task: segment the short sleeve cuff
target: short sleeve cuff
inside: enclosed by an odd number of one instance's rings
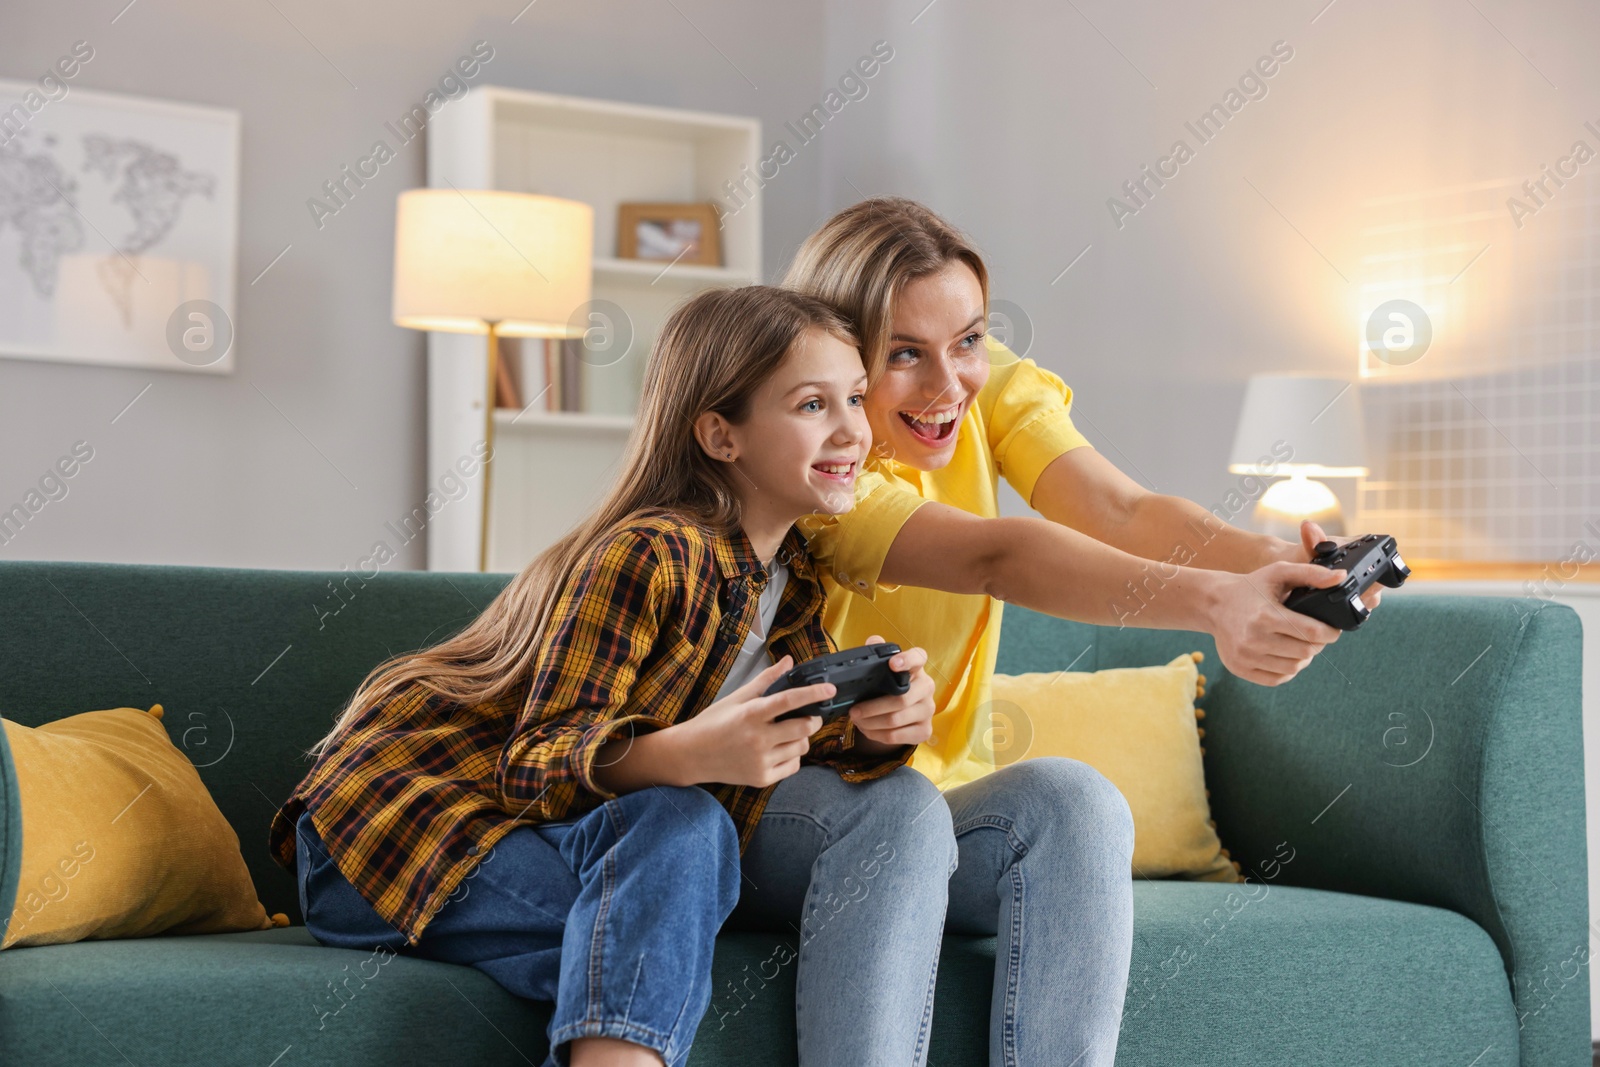
[[[1053,461],[1069,451],[1090,444],[1073,423],[1065,407],[1059,410],[1041,413],[1016,431],[1006,448],[1002,463],[1002,472],[1009,483],[1032,507],[1032,497],[1038,479]]]
[[[831,561],[832,578],[841,586],[870,600],[875,598],[883,563],[889,550],[904,524],[917,509],[928,502],[925,498],[885,483],[857,501],[843,528]]]

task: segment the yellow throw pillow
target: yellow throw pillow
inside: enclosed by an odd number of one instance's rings
[[[1127,800],[1135,823],[1134,876],[1142,878],[1183,877],[1208,881],[1242,882],[1239,866],[1222,847],[1211,818],[1201,759],[1203,730],[1196,723],[1205,714],[1194,706],[1205,684],[1196,667],[1203,654],[1195,652],[1158,667],[1111,669],[1094,672],[1055,672],[993,677],[994,764],[1001,766],[1034,756],[1066,756],[1089,764],[1115,784]]]
[[[16,902],[0,948],[169,933],[190,934],[260,929],[289,923],[286,916],[268,917],[257,897],[234,831],[210,796],[192,763],[170,742],[157,704],[149,712],[128,708],[83,713],[33,728],[1,720],[14,762],[21,803],[23,834],[21,875]]]

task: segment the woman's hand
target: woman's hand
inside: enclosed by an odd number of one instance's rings
[[[1320,526],[1312,521],[1306,520],[1301,523],[1301,546],[1305,553],[1304,558],[1308,560],[1314,558],[1316,545],[1322,541],[1333,540],[1342,545],[1354,538],[1337,539],[1328,537]],[[1366,608],[1370,611],[1378,605],[1381,599],[1383,588],[1382,584],[1374,583],[1361,597]]]
[[[1289,591],[1304,586],[1327,588],[1344,580],[1345,572],[1307,563],[1275,562],[1246,575],[1218,574],[1219,584],[1208,630],[1215,639],[1222,663],[1232,674],[1260,685],[1273,686],[1289,681],[1309,664],[1316,654],[1339,637],[1340,630],[1283,606]]]
[[[886,749],[908,744],[918,744],[928,739],[932,732],[931,721],[934,711],[934,685],[924,668],[928,657],[925,649],[914,647],[902,651],[890,658],[889,665],[893,670],[910,672],[910,686],[905,694],[884,696],[858,702],[851,709],[850,716],[855,724],[858,737],[856,748],[870,750],[872,745],[861,745],[859,738],[865,738]],[[868,644],[880,643],[885,639],[875,634],[868,639]]]
[[[684,784],[718,783],[762,787],[774,784],[799,770],[801,757],[810,749],[810,737],[821,727],[821,716],[811,715],[779,722],[773,721],[782,713],[832,697],[836,687],[829,682],[791,689],[769,696],[761,695],[793,665],[792,657],[785,656],[748,683],[694,716],[660,732],[673,735],[688,779]]]

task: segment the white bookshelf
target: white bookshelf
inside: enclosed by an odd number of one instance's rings
[[[728,202],[725,185],[755,171],[759,159],[760,125],[756,119],[479,85],[438,113],[428,128],[428,185],[530,192],[581,200],[595,207],[593,298],[620,308],[631,326],[632,345],[615,363],[582,367],[583,412],[498,411],[488,569],[516,570],[572,526],[610,485],[627,438],[651,344],[669,312],[691,293],[707,288],[760,282],[762,245],[760,189],[750,180],[741,189],[744,206],[723,216],[721,266],[616,259],[616,211],[622,202]],[[429,488],[483,437],[484,339],[476,335],[429,334]],[[429,523],[429,570],[476,570],[482,480],[475,479],[467,497],[441,510]]]

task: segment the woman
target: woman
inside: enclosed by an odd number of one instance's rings
[[[809,523],[810,548],[830,579],[826,624],[840,648],[879,637],[925,648],[936,687],[933,733],[911,762],[942,790],[957,841],[959,864],[948,885],[947,930],[999,936],[990,1029],[991,1064],[1112,1064],[1131,950],[1131,817],[1123,797],[1101,774],[1075,760],[1039,757],[995,771],[982,742],[1004,601],[1087,622],[1206,631],[1215,637],[1222,663],[1236,676],[1264,685],[1280,685],[1305,668],[1339,631],[1280,606],[1294,586],[1331,586],[1340,576],[1306,561],[1321,531],[1307,523],[1302,546],[1234,529],[1187,500],[1145,492],[1091,448],[1069,418],[1071,394],[1060,378],[985,341],[987,272],[980,256],[959,233],[921,205],[900,198],[874,198],[838,214],[802,245],[785,284],[825,300],[855,321],[870,382],[866,404],[876,456],[857,483],[855,509]],[[850,798],[803,773],[781,783],[764,818],[836,820]],[[791,866],[828,863],[829,836],[795,832],[783,854],[754,853],[745,865],[775,881]],[[797,980],[823,982],[847,945],[803,945]],[[1043,518],[998,518],[997,479],[1004,476]],[[778,918],[787,903],[748,886],[736,914]],[[908,972],[903,996],[910,997],[930,976]]]

